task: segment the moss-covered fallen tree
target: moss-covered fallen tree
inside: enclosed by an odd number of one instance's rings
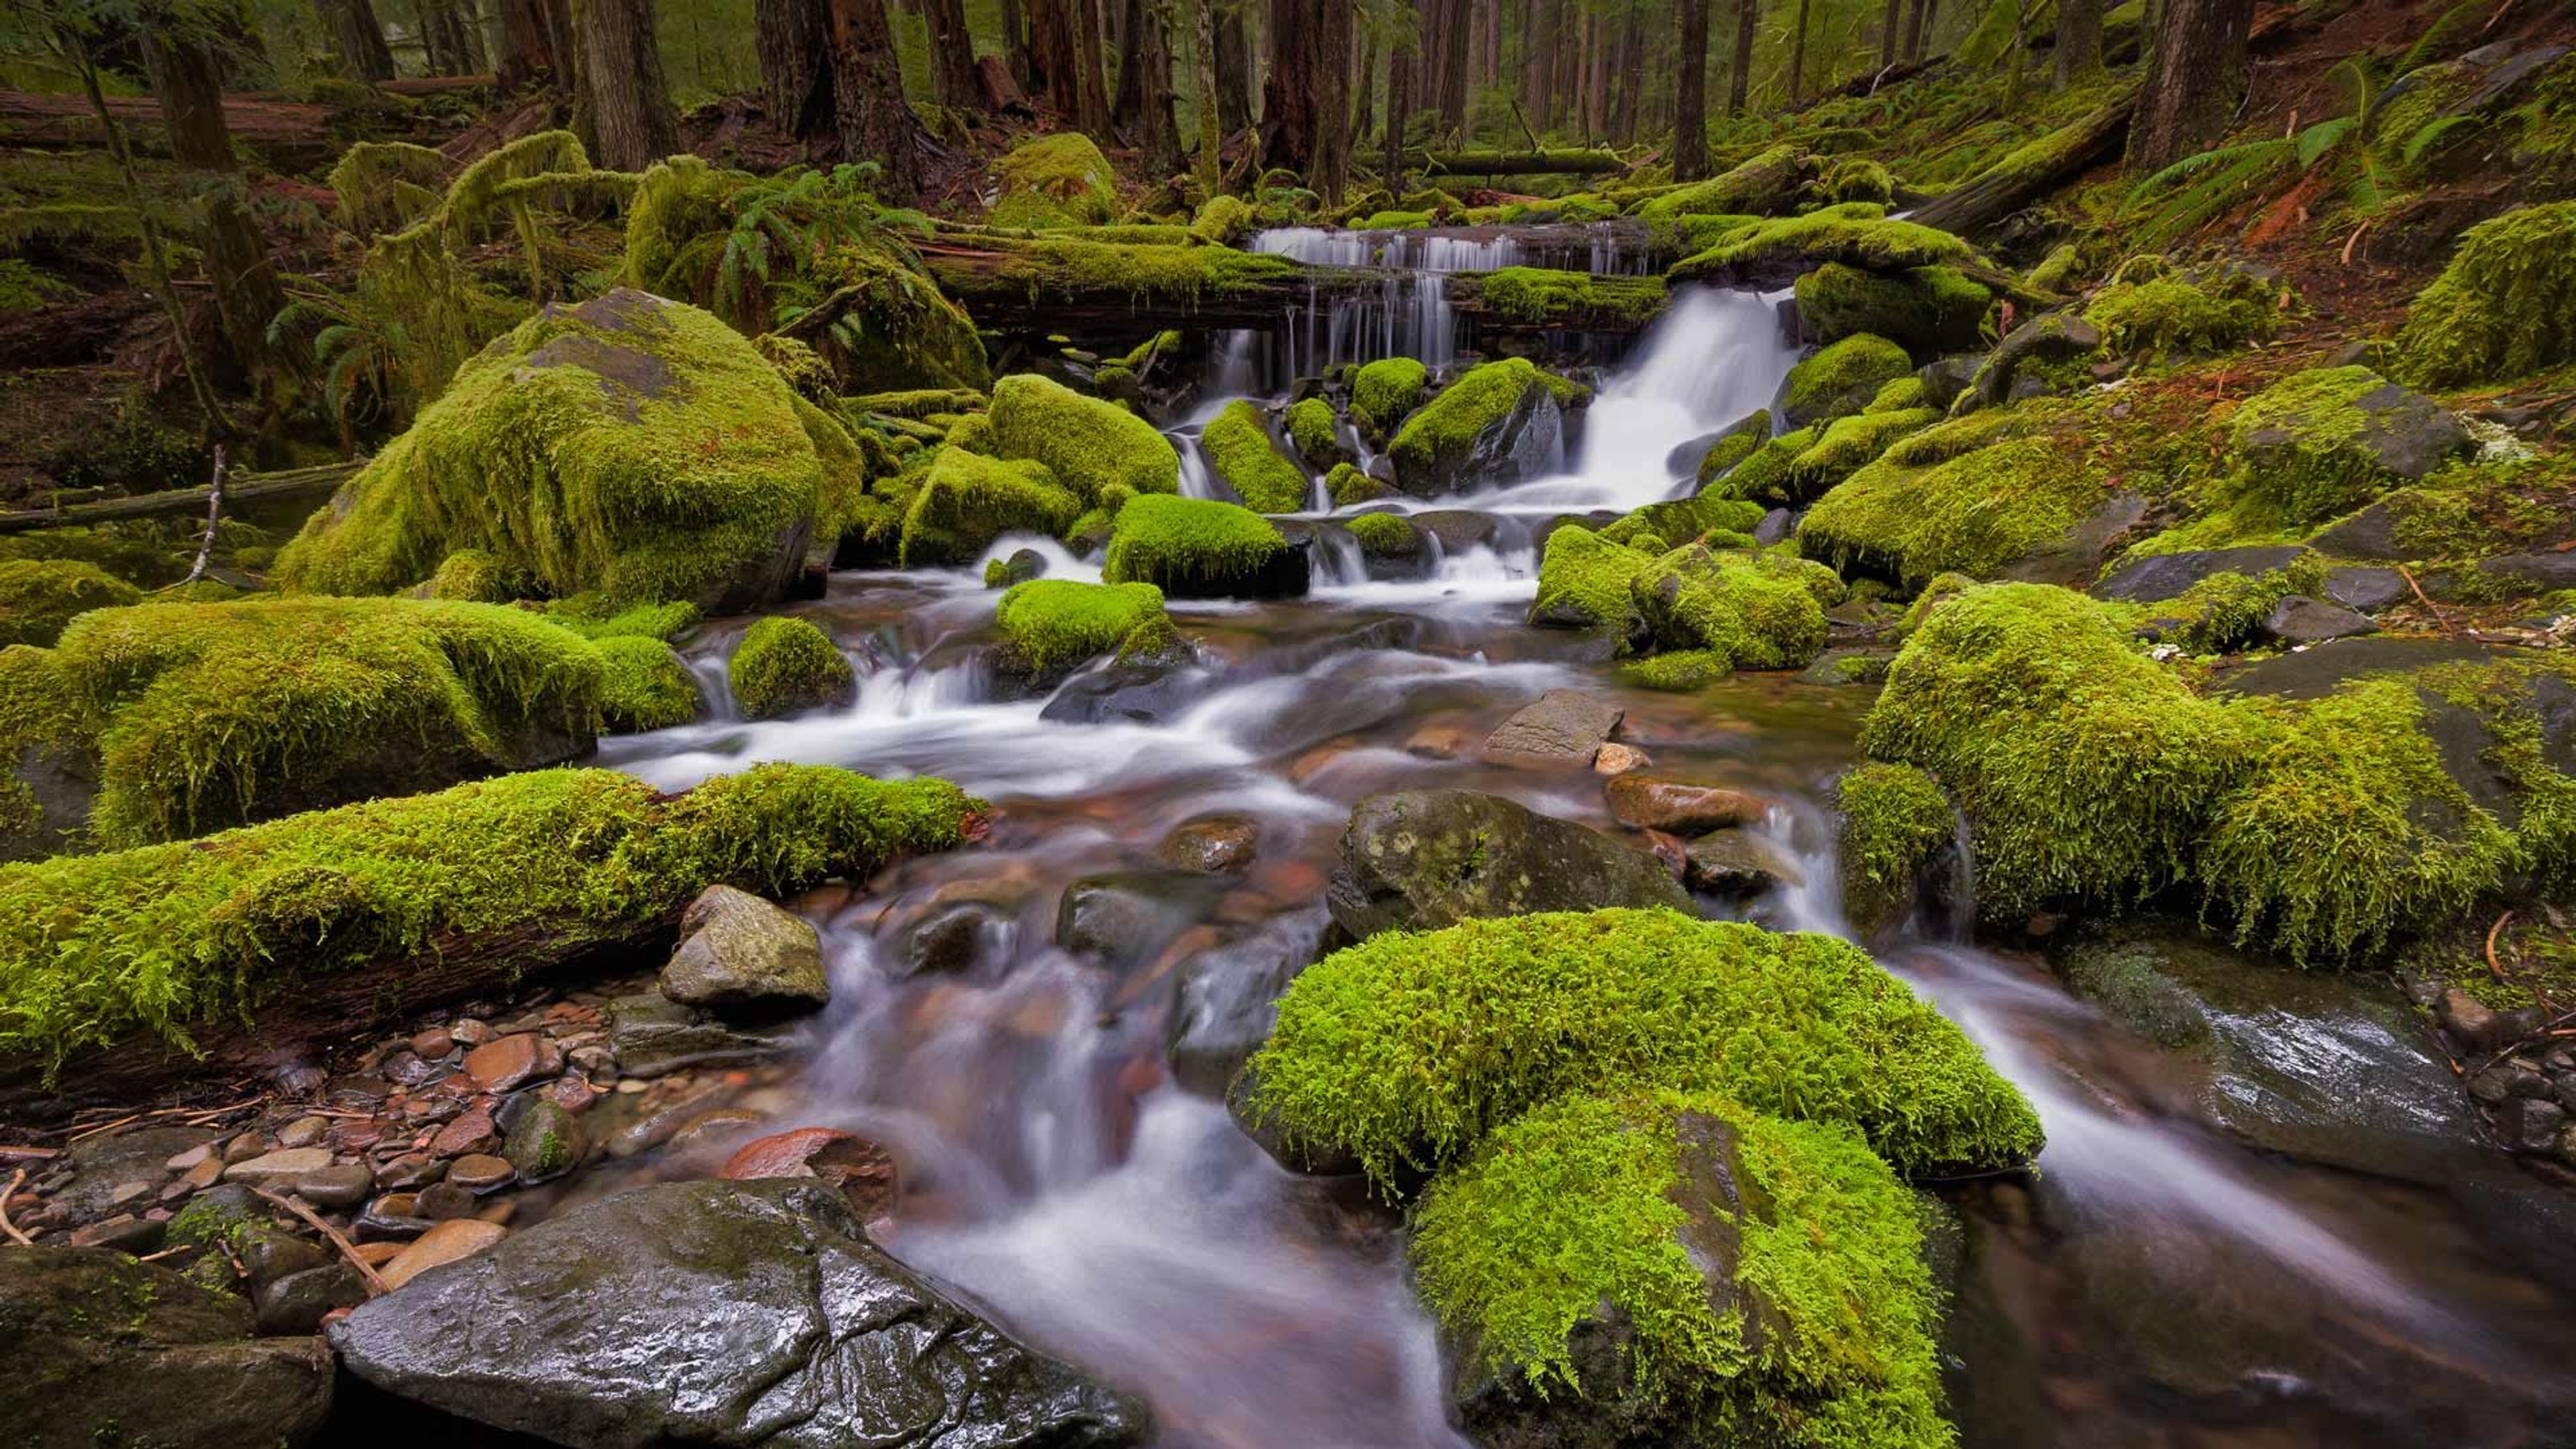
[[[942,780],[883,782],[829,767],[768,765],[670,796],[610,770],[546,770],[290,818],[191,841],[0,868],[0,1064],[51,1070],[85,1053],[142,1039],[127,1066],[151,1071],[167,1050],[216,1056],[289,1047],[303,1034],[374,1022],[619,946],[638,946],[669,932],[689,899],[718,882],[775,897],[829,877],[861,878],[899,855],[959,844],[980,804]]]

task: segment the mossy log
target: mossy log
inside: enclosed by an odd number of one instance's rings
[[[1628,163],[1614,151],[1562,148],[1524,151],[1468,150],[1423,153],[1418,160],[1426,175],[1506,176],[1552,174],[1596,175],[1625,171]]]
[[[2071,124],[2021,147],[1984,172],[1910,213],[1907,220],[1964,236],[1975,236],[2117,154],[2125,140],[2138,97],[2132,90]]]
[[[141,495],[75,504],[59,508],[0,512],[0,535],[170,513],[202,513],[209,504],[210,487],[165,490]],[[364,464],[362,460],[263,474],[238,476],[226,482],[225,499],[228,507],[257,498],[328,490],[342,484]]]

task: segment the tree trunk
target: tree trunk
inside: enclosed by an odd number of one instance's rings
[[[1355,152],[1364,144],[1374,128],[1376,77],[1378,67],[1377,36],[1374,28],[1363,24],[1360,28],[1358,57],[1352,72],[1357,90],[1354,115],[1349,134],[1351,147]]]
[[[1747,102],[1758,15],[1756,0],[1738,0],[1737,27],[1733,52],[1727,115],[1734,116],[1741,115]],[[1704,5],[1708,0],[1698,0]]]
[[[1027,48],[1028,31],[1023,0],[1001,0],[999,15],[1001,30],[1001,59],[1016,85],[1024,91],[1031,85]]]
[[[2242,98],[2245,82],[2246,47],[2254,0],[2163,0],[2163,11],[2149,50],[2148,65],[2134,120],[2129,128],[2127,160],[2131,169],[2152,172],[2206,148],[2225,134]]]
[[[1609,52],[1611,41],[1608,19],[1596,15],[1587,24],[1587,46],[1590,56],[1586,89],[1587,99],[1586,142],[1598,142],[1607,136],[1609,128]]]
[[[1306,0],[1314,10],[1315,48],[1318,57],[1317,132],[1313,183],[1327,205],[1338,207],[1342,203],[1348,178],[1351,146],[1350,64],[1355,0]]]
[[[640,171],[680,149],[676,121],[655,41],[651,0],[575,0],[574,21],[578,37],[577,111],[587,119],[592,160],[609,169]]]
[[[1110,128],[1109,97],[1105,79],[1104,32],[1101,0],[1073,0],[1074,78],[1075,116],[1078,127],[1095,135],[1106,135]]]
[[[1679,0],[1680,31],[1675,94],[1675,135],[1673,151],[1673,175],[1678,182],[1704,179],[1707,170],[1705,105],[1708,0]],[[1749,11],[1752,0],[1738,0]]]
[[[1441,69],[1442,77],[1441,112],[1444,126],[1464,140],[1467,110],[1470,53],[1468,28],[1470,0],[1447,0],[1441,35],[1443,48]]]
[[[568,78],[557,45],[557,34],[545,0],[501,0],[502,42],[497,82],[503,91],[516,91],[545,80],[559,90]],[[763,0],[766,5],[778,0]],[[767,73],[766,59],[762,69]]]
[[[1161,6],[1153,0],[1142,0],[1129,31],[1130,48],[1121,72],[1135,77],[1139,98],[1136,104],[1135,134],[1148,175],[1158,181],[1178,174],[1182,166],[1181,147],[1175,119],[1170,38]]]
[[[1226,134],[1240,133],[1252,125],[1251,102],[1251,53],[1243,19],[1239,12],[1229,10],[1217,20],[1217,87],[1220,122]]]
[[[416,32],[422,45],[425,74],[433,77],[457,74],[449,9],[444,0],[417,0],[413,7]]]
[[[1613,143],[1623,147],[1633,143],[1637,134],[1643,81],[1642,30],[1636,13],[1632,8],[1623,19],[1615,64],[1618,78],[1618,94],[1612,126]]]
[[[1898,57],[1899,34],[1901,28],[1903,0],[1887,0],[1881,28],[1881,49],[1879,65],[1882,70],[1894,65]]]
[[[1916,0],[1909,26],[1909,46],[1910,58],[1920,60],[1925,56],[1934,39],[1934,28],[1937,18],[1938,0]]]
[[[459,0],[456,11],[458,17],[461,52],[469,74],[481,75],[492,72],[492,65],[479,0]]]
[[[1272,0],[1270,11],[1271,66],[1263,97],[1263,163],[1297,172],[1319,194],[1336,201],[1342,177],[1334,150],[1346,137],[1349,0]]]
[[[1803,104],[1805,98],[1804,65],[1811,0],[1798,0],[1795,14],[1791,56],[1787,83],[1789,103],[1793,108]]]
[[[335,46],[350,78],[370,82],[392,79],[396,72],[392,53],[369,0],[316,0],[316,5],[334,37]]]
[[[1142,98],[1141,82],[1142,72],[1135,54],[1135,39],[1144,22],[1141,12],[1148,0],[1117,0],[1120,19],[1117,35],[1118,71],[1110,110],[1112,127],[1132,138],[1141,120]]]
[[[825,8],[816,0],[754,0],[755,43],[764,100],[771,123],[785,133],[807,142],[834,131],[834,99],[830,41]]]
[[[138,31],[147,77],[169,132],[173,158],[185,176],[197,206],[202,267],[213,294],[225,345],[247,375],[273,362],[265,343],[267,326],[285,304],[282,290],[263,242],[245,204],[242,179],[222,106],[221,73],[212,50],[202,43],[181,39],[177,28],[148,27]]]
[[[1524,123],[1535,132],[1544,134],[1548,127],[1547,101],[1548,92],[1545,48],[1540,40],[1545,0],[1525,0],[1522,7],[1521,42],[1522,71],[1520,104]]]
[[[1418,70],[1417,54],[1412,51],[1397,48],[1390,56],[1385,134],[1385,153],[1382,182],[1392,196],[1401,197],[1405,191],[1404,147],[1409,120],[1414,108],[1415,80]]]
[[[2057,90],[2065,91],[2098,75],[2102,69],[2102,40],[2103,0],[2059,0],[2054,45]]]
[[[1031,0],[1029,55],[1033,87],[1046,98],[1049,108],[1065,118],[1077,114],[1080,98],[1075,85],[1076,51],[1073,35],[1073,8],[1077,0]]]
[[[944,105],[969,110],[981,110],[983,97],[977,79],[973,44],[962,0],[923,0],[923,10],[927,23],[936,97]]]
[[[930,137],[904,97],[900,70],[882,0],[821,0],[827,10],[836,127],[844,161],[875,160],[883,167],[874,190],[882,197],[899,205],[918,201],[926,184],[932,146]]]
[[[1222,129],[1217,98],[1215,0],[1194,0],[1195,104],[1198,139],[1197,173],[1202,192],[1209,198],[1218,195],[1223,185]]]

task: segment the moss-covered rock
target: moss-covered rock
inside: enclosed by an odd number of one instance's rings
[[[1404,356],[1374,361],[1360,368],[1352,381],[1351,416],[1365,437],[1382,445],[1419,403],[1428,386],[1429,370],[1418,360]]]
[[[2576,200],[2510,210],[2467,231],[2444,272],[2420,293],[2394,343],[2399,377],[2423,387],[2454,387],[2516,378],[2576,359]]]
[[[1688,693],[1700,690],[1729,678],[1734,667],[1727,654],[1712,650],[1683,650],[1654,655],[1621,666],[1621,681],[1634,687],[1666,692]]]
[[[2247,401],[2229,421],[2229,438],[2238,468],[2229,486],[2219,491],[2223,506],[2283,522],[2319,523],[2352,510],[2405,483],[2422,479],[2469,448],[2469,438],[2459,422],[2430,398],[2387,381],[2367,368],[2355,366],[2306,371],[2284,378]]]
[[[1837,838],[1846,916],[1860,933],[1871,934],[1901,918],[1913,906],[1926,865],[1956,837],[1956,815],[1938,781],[1922,769],[1900,764],[1864,763],[1843,774],[1836,782]]]
[[[1082,132],[1068,130],[1026,141],[1004,156],[995,167],[1000,190],[989,217],[993,225],[1014,228],[1053,228],[1106,224],[1114,219],[1117,208],[1116,172],[1094,142]]]
[[[478,549],[557,596],[595,591],[622,604],[688,600],[722,612],[773,600],[802,565],[823,490],[822,466],[784,381],[748,342],[707,312],[622,288],[574,307],[551,306],[490,345],[458,371],[445,392],[310,520],[278,558],[273,577],[282,588],[309,593],[387,594],[424,582],[458,549]]]
[[[1394,491],[1386,484],[1364,472],[1353,463],[1344,462],[1333,465],[1324,479],[1327,495],[1335,508],[1348,508],[1383,499]]]
[[[1738,669],[1802,668],[1822,649],[1826,635],[1825,608],[1843,598],[1841,580],[1823,565],[1779,554],[1689,544],[1658,557],[1631,578],[1630,591],[1648,637],[1660,648],[1720,652]]]
[[[1367,555],[1374,558],[1409,558],[1421,554],[1424,534],[1401,515],[1390,513],[1370,513],[1350,519],[1345,526]]]
[[[1337,415],[1331,403],[1320,397],[1309,397],[1292,404],[1286,411],[1285,418],[1288,434],[1308,467],[1324,472],[1352,459],[1340,440]]]
[[[1472,920],[1433,933],[1387,932],[1335,953],[1300,975],[1281,1000],[1277,1028],[1249,1068],[1249,1110],[1317,1157],[1357,1159],[1380,1185],[1472,1153],[1489,1132],[1531,1107],[1573,1093],[1659,1087],[1724,1094],[1766,1113],[1855,1126],[1902,1172],[2026,1161],[2040,1146],[2038,1117],[1954,1027],[1851,944],[1820,935],[1783,934],[1661,910],[1609,910]]]
[[[1668,269],[1668,279],[1721,285],[1772,288],[1792,285],[1797,277],[1831,263],[1876,273],[1899,273],[1925,267],[1954,266],[1975,260],[1974,249],[1953,234],[1913,223],[1877,218],[1875,207],[1840,206],[1733,230]]]
[[[1649,539],[1659,539],[1674,547],[1702,541],[1717,547],[1743,547],[1765,513],[1760,505],[1712,492],[1702,492],[1692,497],[1642,505],[1599,529],[1601,538],[1634,548],[1645,547]],[[1668,549],[1647,549],[1654,554]]]
[[[1209,244],[1231,246],[1250,236],[1257,224],[1252,204],[1239,197],[1219,194],[1204,201],[1194,215],[1190,229],[1192,236]]]
[[[1093,584],[1079,581],[1038,579],[1013,585],[997,604],[996,620],[1004,635],[1011,664],[1020,672],[1041,675],[1056,672],[1108,652],[1126,653],[1132,640],[1145,649],[1157,647],[1168,628],[1161,589],[1146,583]],[[1140,630],[1151,637],[1139,640]]]
[[[1133,499],[1119,509],[1103,563],[1103,577],[1108,583],[1149,582],[1171,597],[1292,597],[1305,593],[1310,569],[1304,551],[1294,546],[1267,520],[1243,507],[1219,501],[1150,495]]]
[[[1581,331],[1635,331],[1643,328],[1664,310],[1669,296],[1661,278],[1608,276],[1584,272],[1517,266],[1502,268],[1453,283],[1453,288],[1471,288],[1484,311],[1521,327]]]
[[[969,563],[1006,532],[1027,531],[1055,535],[1067,529],[1083,511],[1083,500],[1059,483],[1045,463],[1030,461],[1008,462],[952,447],[939,450],[903,515],[897,556],[904,567],[953,566]]]
[[[740,640],[727,663],[728,683],[745,718],[762,719],[813,708],[847,703],[854,695],[855,674],[848,660],[819,627],[806,619],[774,616],[756,621]]]
[[[1060,485],[1072,491],[1086,506],[1099,506],[1102,490],[1114,484],[1141,494],[1172,493],[1178,490],[1179,458],[1171,443],[1143,419],[1116,405],[1085,397],[1036,374],[1018,374],[999,380],[993,391],[989,416],[1000,458],[1044,462]]]
[[[2278,324],[2279,306],[2264,295],[2266,289],[2245,279],[2204,288],[2175,275],[2134,282],[2116,280],[2093,295],[2085,310],[2085,319],[2099,329],[2109,350],[2123,356],[2161,358],[2228,351],[2270,336]]]
[[[1768,409],[1758,409],[1714,438],[1692,468],[1697,485],[1704,490],[1761,449],[1771,438],[1772,418]]]
[[[92,610],[136,604],[143,598],[140,590],[91,563],[64,559],[0,559],[0,649],[15,644],[52,645],[72,618]]]
[[[638,732],[674,727],[695,720],[701,703],[696,679],[677,653],[659,638],[642,635],[615,635],[594,640],[594,646],[605,664],[600,703],[603,724],[611,731]]]
[[[562,959],[596,943],[629,937],[639,921],[676,916],[702,889],[719,882],[775,898],[835,874],[859,879],[898,854],[955,845],[976,802],[942,780],[883,783],[829,767],[768,765],[673,796],[612,770],[547,770],[280,820],[195,841],[0,868],[0,1059],[46,1062],[141,1031],[186,1047],[191,1026],[246,1017],[300,982],[472,942],[524,936],[530,965]]]
[[[1401,490],[1419,497],[1436,497],[1476,486],[1511,482],[1538,475],[1556,462],[1565,432],[1564,410],[1589,400],[1589,389],[1553,376],[1522,357],[1481,364],[1447,387],[1406,421],[1388,449]]]
[[[1817,350],[1791,368],[1781,406],[1784,417],[1795,426],[1862,409],[1883,385],[1910,373],[1913,365],[1902,347],[1884,338],[1865,333],[1849,336]]]
[[[1929,266],[1891,274],[1830,263],[1798,277],[1795,287],[1801,325],[1807,340],[1824,345],[1863,333],[1888,339],[1911,354],[1928,356],[1977,348],[1992,298],[1986,287],[1951,267]]]
[[[1800,508],[1883,456],[1894,443],[1939,424],[1943,415],[1936,409],[1923,406],[1880,411],[1874,401],[1869,409],[1833,420],[1814,434],[1814,441],[1791,456],[1780,480],[1765,491],[1765,501]],[[1907,376],[1884,385],[1879,396],[1908,385],[1919,386],[1919,380]]]
[[[1201,442],[1211,469],[1252,510],[1263,513],[1289,513],[1301,510],[1308,501],[1308,480],[1301,466],[1277,449],[1260,409],[1250,401],[1239,400],[1227,405],[1204,427]],[[1310,402],[1325,409],[1329,436],[1329,406],[1311,398]]]
[[[1550,531],[1541,559],[1536,590],[1526,618],[1533,625],[1604,630],[1624,648],[1638,619],[1630,587],[1637,576],[1654,563],[1655,555],[1615,543],[1583,525],[1568,523]]]
[[[1794,145],[1784,144],[1766,149],[1719,176],[1670,189],[1636,206],[1635,214],[1651,222],[1668,222],[1689,216],[1723,215],[1756,217],[1787,210],[1795,204],[1804,185],[1815,176],[1818,162]]]
[[[1905,583],[1919,583],[1947,571],[1985,577],[2053,552],[2074,552],[2089,524],[2126,504],[2110,491],[2085,454],[2041,430],[2038,418],[2006,416],[2014,420],[2000,427],[1974,416],[1937,425],[1898,440],[1880,457],[1822,495],[1799,523],[1799,543],[1808,554]]]
[[[1780,1121],[1714,1095],[1645,1092],[1552,1101],[1499,1128],[1473,1158],[1433,1183],[1418,1207],[1411,1247],[1422,1297],[1460,1352],[1458,1399],[1464,1428],[1482,1443],[1875,1445],[1888,1449],[1938,1449],[1954,1440],[1939,1411],[1938,1309],[1913,1195],[1859,1140],[1840,1128]]]

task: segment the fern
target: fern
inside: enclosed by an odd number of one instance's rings
[[[2492,8],[2492,0],[2464,0],[2434,21],[2418,38],[2396,65],[2393,73],[2403,76],[2430,62],[2449,48],[2452,42]]]

